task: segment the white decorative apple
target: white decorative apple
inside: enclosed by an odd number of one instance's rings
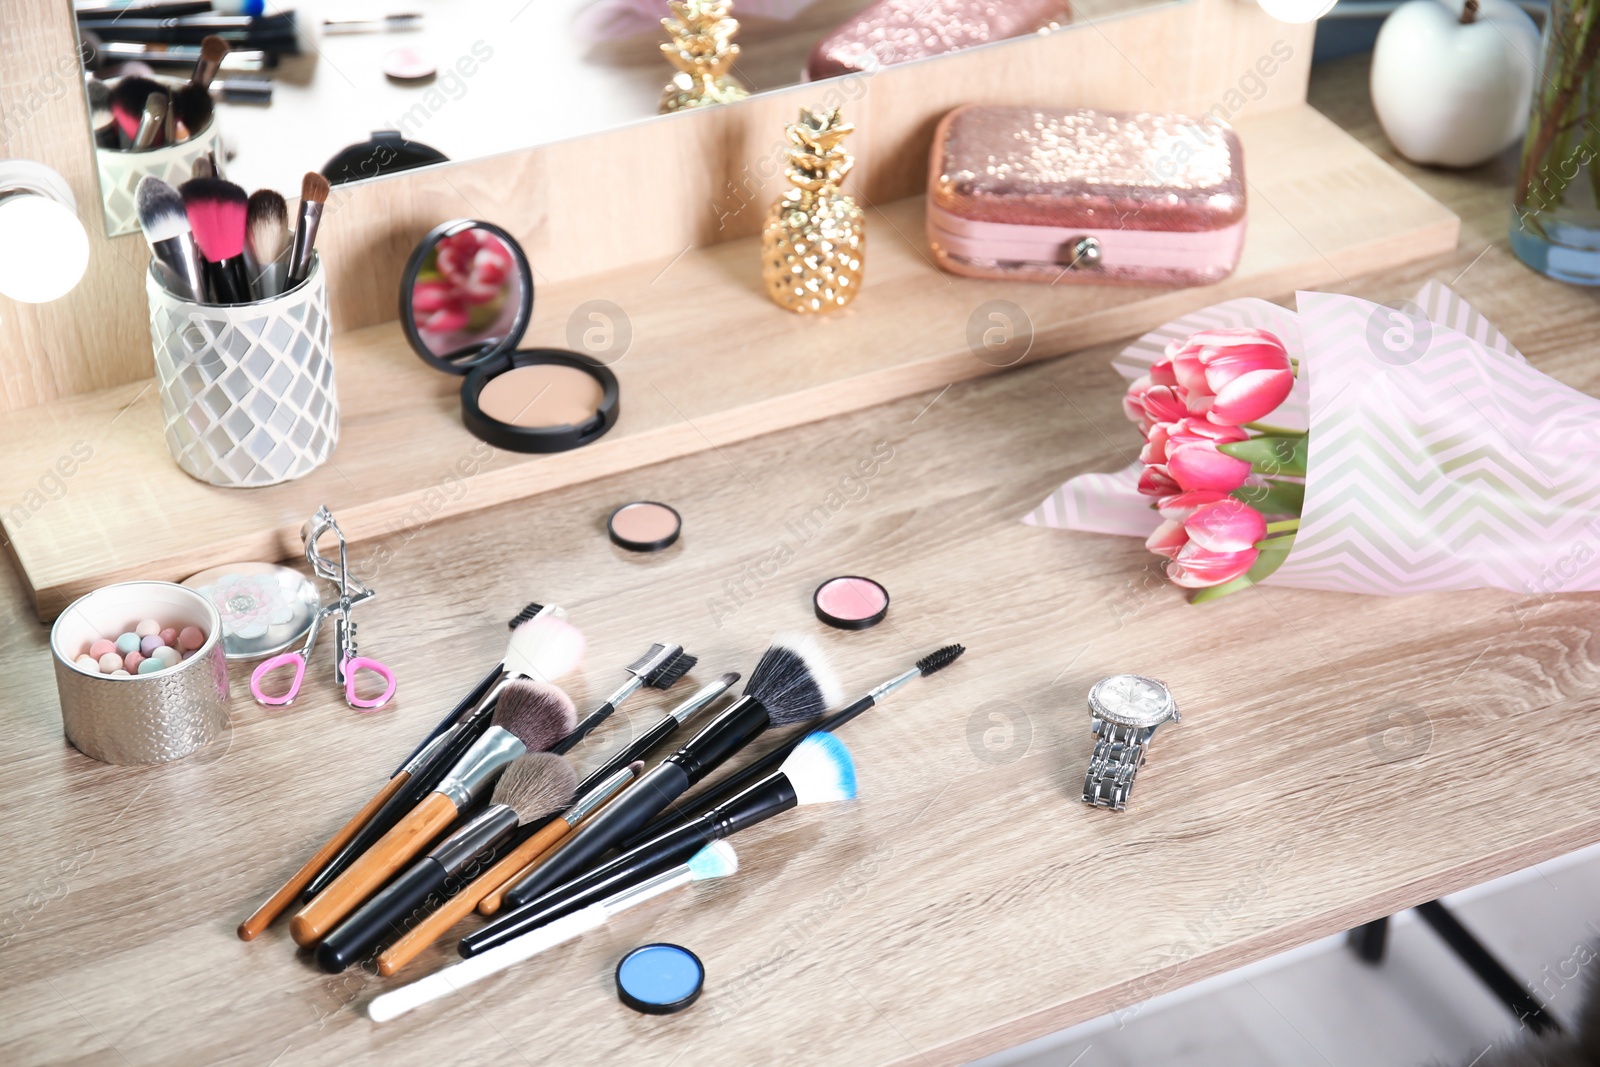
[[[1380,29],[1372,55],[1370,91],[1376,113],[1389,140],[1401,154],[1416,163],[1468,168],[1491,159],[1524,134],[1541,38],[1530,16],[1509,0],[1411,0],[1393,11]]]

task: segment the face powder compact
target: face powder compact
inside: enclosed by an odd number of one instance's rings
[[[613,543],[627,550],[644,553],[661,551],[675,543],[681,532],[681,517],[675,509],[665,504],[652,501],[638,501],[620,506],[610,515],[607,525],[609,536]]]
[[[886,616],[890,601],[888,592],[881,584],[869,578],[857,576],[840,576],[828,580],[819,585],[814,592],[814,611],[819,620],[836,628],[850,630],[861,630],[875,625]]]
[[[195,574],[180,583],[210,600],[219,615],[225,657],[229,660],[251,660],[273,655],[302,640],[320,606],[320,593],[313,581],[294,569],[271,563],[251,562],[220,565]]]
[[[399,318],[410,344],[422,359],[440,371],[465,376],[461,392],[463,423],[472,434],[497,448],[524,453],[560,452],[585,445],[601,437],[615,424],[619,411],[619,383],[610,369],[589,356],[562,349],[517,349],[531,318],[534,290],[531,267],[519,244],[502,228],[482,221],[456,220],[435,228],[417,245],[402,275]]]

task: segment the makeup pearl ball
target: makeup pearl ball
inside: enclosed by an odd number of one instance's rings
[[[142,675],[156,672],[164,669],[165,665],[159,658],[153,656],[140,663],[138,670],[138,674]]]
[[[121,657],[115,652],[110,652],[100,657],[98,661],[98,666],[101,672],[106,673],[110,673],[123,668],[123,662]]]
[[[160,623],[155,620],[147,619],[138,623],[134,630],[135,634],[142,638],[147,636],[159,634],[161,628]]]
[[[131,652],[139,650],[141,638],[131,632],[120,635],[115,641],[116,651],[124,655]]]
[[[205,643],[205,635],[199,628],[192,626],[187,626],[177,636],[178,647],[186,653],[198,650]]]
[[[163,666],[170,667],[180,662],[180,655],[178,651],[170,646],[163,645],[157,648],[152,654],[150,659],[159,661]]]
[[[111,677],[131,677],[130,673],[126,670],[119,670],[112,672]]]
[[[159,635],[161,640],[161,644],[169,646],[176,647],[178,639],[178,629],[171,627],[166,627],[161,630]]]
[[[97,673],[99,672],[99,666],[97,658],[91,655],[86,654],[77,658],[74,662],[76,666],[86,671]]]
[[[140,642],[140,646],[137,651],[146,656],[148,656],[154,652],[156,648],[160,647],[165,643],[161,638],[158,633],[143,636]]]
[[[137,672],[139,664],[149,657],[138,652],[134,652],[129,654],[124,658],[123,667],[130,672]]]
[[[97,661],[106,654],[116,651],[116,646],[114,642],[106,639],[100,639],[91,644],[87,654]]]

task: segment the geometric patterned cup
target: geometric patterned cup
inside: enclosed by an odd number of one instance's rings
[[[172,145],[145,151],[130,151],[96,148],[107,236],[113,237],[139,231],[135,195],[140,179],[149,174],[161,179],[175,188],[191,178],[194,160],[212,151],[221,163],[219,123],[214,120],[190,139]]]
[[[328,458],[337,443],[338,419],[325,274],[315,256],[307,280],[282,295],[245,304],[226,306],[203,305],[171,294],[157,275],[154,262],[147,276],[152,341],[168,448],[180,468],[197,479],[221,487],[259,487],[291,480],[309,473]]]

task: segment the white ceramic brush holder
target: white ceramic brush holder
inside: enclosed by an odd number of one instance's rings
[[[184,142],[143,151],[97,148],[96,153],[107,232],[112,237],[140,231],[136,205],[136,190],[143,177],[151,175],[165,181],[175,188],[190,180],[195,159],[214,152],[220,168],[222,153],[218,123],[214,117],[203,130]]]
[[[246,304],[223,306],[200,304],[167,290],[153,263],[147,279],[152,341],[168,449],[182,471],[212,485],[243,488],[271,485],[304,476],[329,458],[338,440],[338,418],[325,273],[315,255],[307,279],[287,293]]]

